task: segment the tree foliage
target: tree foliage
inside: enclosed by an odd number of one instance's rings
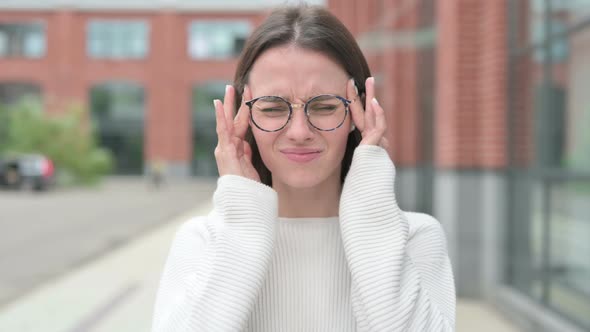
[[[35,99],[23,99],[20,103],[10,106],[0,106],[0,155],[22,154],[29,153],[41,153],[52,159],[58,171],[76,182],[89,184],[98,181],[102,175],[108,174],[113,166],[113,158],[111,152],[98,146],[87,109],[79,106],[71,106],[66,111],[50,115],[43,111],[41,104]]]

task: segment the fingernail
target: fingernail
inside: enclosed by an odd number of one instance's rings
[[[214,99],[213,102],[214,108],[218,107],[217,106],[217,102],[220,101],[218,99]]]
[[[376,104],[377,105],[379,105],[379,103],[375,97],[373,97],[372,102]]]
[[[226,93],[228,93],[230,88],[230,85],[226,85],[225,90]]]

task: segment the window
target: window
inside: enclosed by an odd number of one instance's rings
[[[41,87],[37,84],[24,82],[0,82],[0,107],[5,106],[16,105],[24,99],[30,98],[35,99],[41,99],[42,97]]]
[[[0,23],[0,57],[13,57],[36,58],[40,58],[44,56],[46,51],[45,28],[42,23],[28,22],[20,22],[18,23]]]
[[[146,97],[143,87],[133,82],[117,81],[111,81],[93,86],[90,91],[90,107],[93,121],[97,129],[98,143],[112,152],[115,158],[115,174],[142,174],[143,170],[145,101]]]
[[[192,127],[193,157],[191,166],[192,174],[198,176],[218,176],[217,166],[214,157],[214,152],[217,142],[215,111],[211,101],[215,99],[223,99],[226,84],[230,84],[230,82],[222,81],[209,81],[193,86],[192,92]]]
[[[564,38],[555,39],[551,44],[551,48],[549,54],[550,61],[554,63],[559,63],[567,61],[569,55],[568,52],[568,40]],[[543,41],[547,38],[545,30],[546,21],[536,20],[532,24],[531,30],[533,41]],[[565,34],[567,26],[558,20],[553,20],[549,25],[551,31],[551,35]],[[536,48],[534,54],[534,60],[539,63],[543,63],[548,61],[545,48]]]
[[[252,29],[251,24],[247,21],[242,21],[213,20],[209,21],[196,21],[191,23],[189,27],[189,38],[188,51],[191,58],[196,59],[226,59],[238,56],[242,50],[246,40]]]
[[[590,21],[590,0],[574,1],[523,1],[511,11],[512,48],[510,80],[511,92],[510,99],[512,128],[511,132],[512,165],[510,181],[510,221],[508,225],[507,278],[508,284],[586,330],[590,329],[590,259],[589,224],[590,204],[590,96],[587,91],[590,80],[589,52],[590,48],[590,27],[586,24],[572,29],[573,24]],[[528,35],[522,33],[523,27],[533,27]]]
[[[93,20],[88,24],[87,35],[87,51],[89,56],[93,58],[112,59],[139,59],[144,58],[147,54],[149,46],[149,27],[147,22],[138,20]]]

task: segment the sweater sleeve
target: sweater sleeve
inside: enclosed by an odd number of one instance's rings
[[[395,168],[386,151],[378,146],[360,145],[355,151],[351,167],[344,184],[340,204],[340,218],[343,243],[351,274],[351,300],[359,331],[454,331],[456,298],[453,274],[447,251],[444,233],[438,221],[428,215],[404,213],[397,205],[394,190]],[[411,228],[408,219],[410,214],[412,218]]]
[[[213,197],[213,210],[208,216],[195,218],[183,224],[178,231],[173,241],[161,278],[155,304],[152,328],[152,332],[217,331],[239,331],[244,329],[269,265],[274,243],[274,228],[278,213],[277,194],[272,188],[240,176],[227,175],[218,178],[218,185]]]

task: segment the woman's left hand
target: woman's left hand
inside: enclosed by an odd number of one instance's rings
[[[387,126],[384,111],[375,98],[375,83],[373,77],[368,77],[365,84],[366,94],[366,108],[364,111],[352,78],[347,85],[347,96],[349,100],[354,100],[350,106],[352,120],[361,133],[362,137],[360,144],[373,145],[378,145],[388,150],[389,144],[388,140],[384,137]]]

